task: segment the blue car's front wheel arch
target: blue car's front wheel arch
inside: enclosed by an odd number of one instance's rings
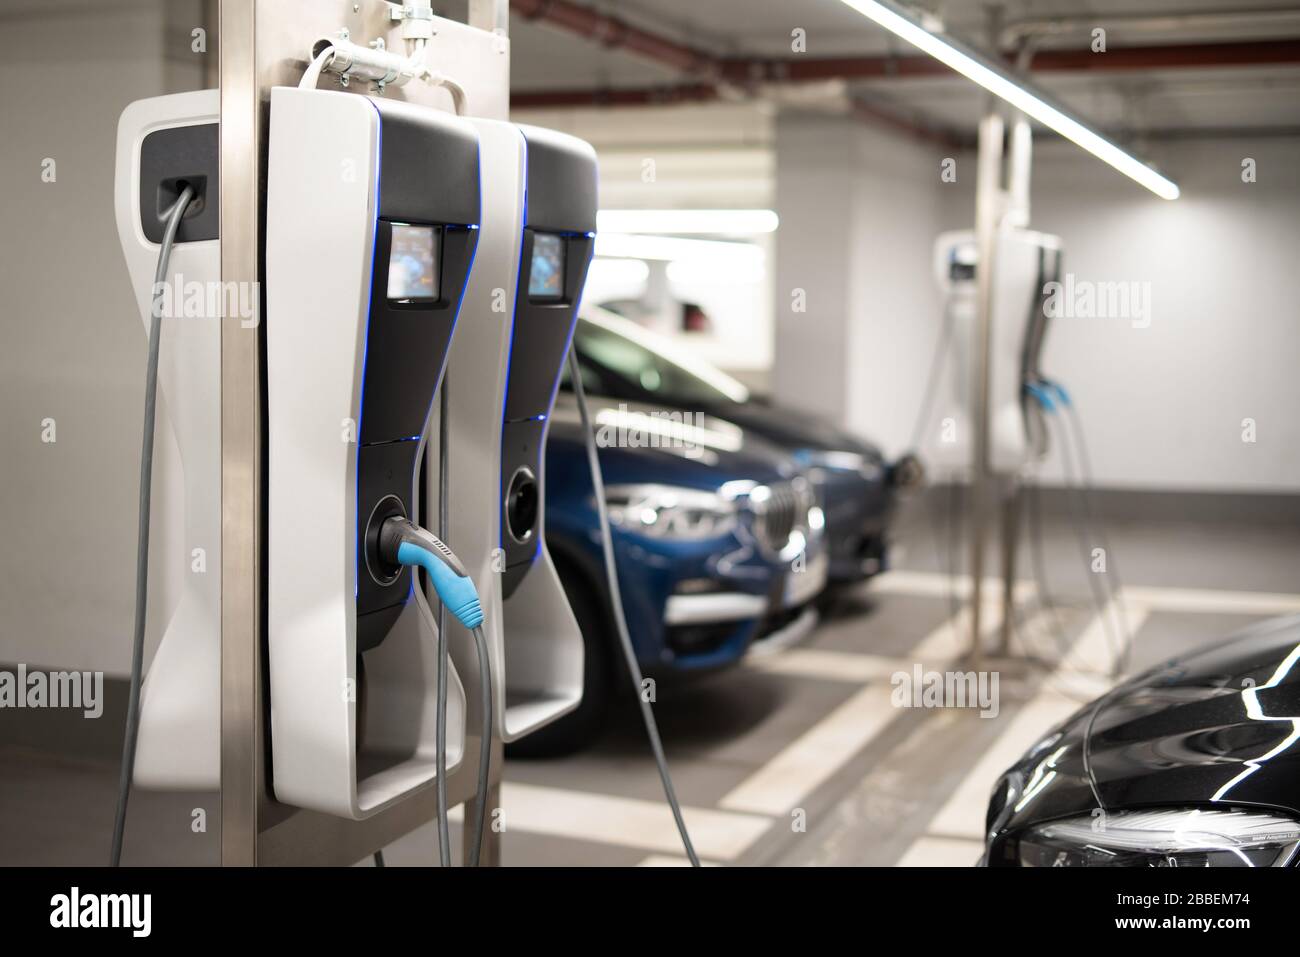
[[[572,753],[591,743],[599,734],[603,726],[611,699],[617,695],[620,682],[626,681],[626,670],[613,658],[614,621],[602,570],[587,556],[569,547],[561,540],[548,537],[547,547],[581,632],[584,650],[583,692],[581,701],[576,709],[516,742],[506,745],[507,757],[554,757]]]

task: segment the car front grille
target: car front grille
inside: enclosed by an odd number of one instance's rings
[[[750,501],[755,517],[754,527],[756,536],[763,547],[777,553],[786,547],[795,531],[807,529],[809,509],[815,504],[813,491],[806,479],[801,477],[789,482],[774,483],[766,487],[769,494],[761,499],[751,494]]]

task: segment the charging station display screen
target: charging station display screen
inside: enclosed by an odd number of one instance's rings
[[[534,236],[528,289],[530,298],[537,300],[560,300],[563,296],[565,260],[565,246],[562,236],[539,233]]]
[[[439,298],[439,271],[441,231],[436,227],[392,224],[391,243],[386,296],[391,300],[431,302]]]

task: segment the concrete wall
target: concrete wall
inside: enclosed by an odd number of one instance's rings
[[[4,4],[0,27],[9,54],[0,60],[0,82],[10,98],[25,97],[23,109],[7,110],[0,159],[0,202],[6,224],[0,270],[0,441],[4,451],[0,526],[0,662],[124,672],[128,671],[133,601],[136,507],[147,338],[130,289],[112,211],[117,117],[132,99],[204,87],[208,63],[216,64],[216,24],[210,4],[156,0],[121,0],[68,8],[23,0]],[[198,25],[208,29],[208,53],[192,53],[190,31]],[[56,420],[56,442],[42,442],[42,420]],[[56,181],[42,182],[42,162],[54,158]]]
[[[1036,228],[1060,235],[1065,241],[1064,268],[1080,279],[1149,281],[1152,307],[1149,328],[1121,320],[1077,319],[1058,321],[1045,348],[1045,368],[1071,385],[1090,440],[1099,484],[1148,488],[1300,492],[1300,300],[1294,280],[1300,261],[1300,138],[1186,142],[1166,150],[1166,166],[1182,187],[1180,200],[1160,201],[1087,154],[1059,142],[1040,147],[1036,156],[1032,219]],[[1258,161],[1258,182],[1246,185],[1241,178],[1243,157]],[[1257,442],[1242,442],[1242,419],[1256,420]]]
[[[776,146],[776,195],[781,224],[777,239],[774,393],[781,401],[829,415],[895,453],[909,446],[940,304],[929,266],[934,237],[949,225],[944,218],[948,186],[940,182],[939,169],[945,151],[841,118],[791,114],[778,120]],[[806,291],[806,312],[797,312],[796,290]]]

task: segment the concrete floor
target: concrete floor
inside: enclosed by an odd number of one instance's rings
[[[841,597],[806,643],[771,658],[756,658],[704,685],[661,695],[656,710],[677,788],[697,850],[708,863],[750,865],[969,865],[978,858],[986,799],[997,776],[1047,729],[1109,686],[1099,675],[1110,662],[1114,638],[1096,617],[1072,519],[1065,515],[1044,518],[1044,551],[1049,590],[1060,609],[1059,637],[1052,617],[1036,616],[1033,594],[1026,594],[1016,643],[1048,658],[1062,644],[1071,647],[1073,668],[1002,666],[999,714],[989,719],[967,710],[898,709],[890,705],[890,675],[918,663],[940,669],[965,651],[968,631],[954,626],[944,543],[935,548],[936,523],[915,513],[902,522],[895,571]],[[1300,527],[1216,522],[1128,520],[1108,528],[1111,552],[1122,573],[1125,610],[1135,636],[1128,671],[1139,670],[1278,614],[1300,612]],[[502,797],[507,830],[502,839],[503,862],[510,865],[662,865],[685,864],[635,710],[625,710],[593,749],[570,759],[508,763]],[[436,855],[435,837],[430,829],[410,835],[386,852],[389,864],[423,864]],[[1033,574],[1026,544],[1021,574]],[[994,630],[1001,614],[989,608]]]
[[[661,688],[656,711],[681,801],[700,857],[714,864],[969,865],[977,856],[985,801],[996,775],[1044,731],[1107,685],[1096,673],[1107,665],[1114,642],[1094,613],[1073,526],[1062,517],[1046,518],[1043,551],[1060,621],[1036,608],[1030,583],[1024,585],[1016,642],[1046,660],[1069,646],[1073,667],[1054,668],[1051,663],[1001,665],[999,714],[983,719],[973,710],[896,708],[890,702],[890,675],[915,665],[941,670],[967,648],[964,612],[942,568],[947,552],[935,544],[935,524],[914,513],[901,524],[894,571],[840,597],[805,643],[686,688]],[[1300,526],[1131,519],[1110,527],[1111,549],[1123,575],[1125,609],[1135,632],[1131,669],[1141,669],[1178,652],[1215,641],[1252,622],[1300,608]],[[507,762],[503,792],[502,858],[506,865],[668,865],[685,863],[634,708],[620,708],[593,749],[564,760]],[[55,736],[63,745],[36,749],[7,733],[0,753],[0,864],[98,864],[106,855],[116,777],[115,748],[104,749],[120,730],[120,707],[111,701],[94,742]],[[128,863],[212,864],[217,860],[215,796],[136,794],[125,856]],[[428,825],[385,849],[388,866],[431,864],[437,860],[435,830]],[[194,809],[207,810],[211,827],[196,831]],[[1026,549],[1022,574],[1032,571]]]

